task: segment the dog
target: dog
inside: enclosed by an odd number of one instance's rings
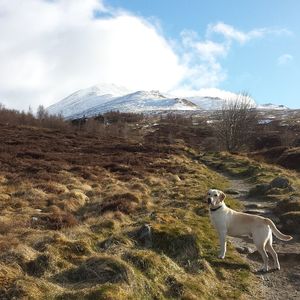
[[[224,259],[226,252],[226,236],[240,236],[251,235],[259,253],[262,257],[263,261],[263,265],[260,271],[267,272],[268,270],[268,258],[267,251],[270,253],[274,261],[274,265],[275,269],[280,270],[280,266],[277,254],[272,245],[272,232],[279,240],[288,241],[292,239],[291,236],[281,233],[270,219],[259,216],[235,211],[226,206],[224,201],[226,197],[225,193],[216,189],[210,189],[207,194],[206,200],[209,205],[210,217],[213,224],[218,233],[220,244],[220,251],[219,258]]]

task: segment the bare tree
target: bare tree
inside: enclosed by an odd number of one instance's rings
[[[228,99],[226,103],[218,114],[218,120],[215,127],[218,138],[220,142],[224,147],[228,151],[232,152],[240,150],[245,146],[249,145],[252,136],[257,123],[257,112],[254,106],[251,98],[248,93],[243,92],[236,95],[236,97]]]
[[[39,105],[37,109],[37,117],[39,120],[43,120],[47,118],[48,117],[48,113],[44,107],[43,105]]]

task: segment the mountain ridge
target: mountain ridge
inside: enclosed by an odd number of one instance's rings
[[[209,110],[216,110],[221,109],[227,103],[231,101],[230,98],[223,98],[210,95],[204,96],[198,96],[180,97],[161,92],[158,90],[145,91],[143,90],[133,91],[121,86],[103,83],[79,90],[73,93],[47,108],[48,114],[61,114],[65,119],[79,118],[85,116],[90,117],[110,111],[114,111],[138,113],[149,113],[173,111],[186,111]],[[289,109],[282,105],[275,105],[270,103],[261,105],[257,105],[253,99],[249,97],[250,104],[254,107],[265,110],[270,110]]]

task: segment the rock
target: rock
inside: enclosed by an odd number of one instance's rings
[[[238,195],[239,193],[239,191],[232,189],[229,189],[225,190],[226,195],[227,194],[234,195]]]
[[[293,189],[290,185],[288,188],[272,188],[269,190],[268,190],[267,194],[270,195],[282,195],[287,194],[292,191],[293,191]]]
[[[31,220],[33,222],[38,222],[38,217],[32,217]]]
[[[244,247],[240,246],[236,246],[235,249],[240,253],[244,253],[243,250],[244,252]]]
[[[278,188],[282,189],[290,187],[291,184],[290,183],[289,179],[284,177],[279,176],[279,177],[274,178],[271,182],[270,184],[272,188]]]
[[[237,245],[236,250],[240,253],[245,254],[249,254],[253,252],[251,248],[248,247],[238,246]]]
[[[283,154],[278,158],[277,163],[287,168],[291,169],[300,170],[300,147],[296,147],[296,148],[287,149],[287,150],[283,152]]]
[[[254,209],[261,208],[261,205],[255,203],[251,204],[253,203],[245,205],[247,209]]]
[[[250,196],[255,195],[264,195],[271,189],[271,185],[266,183],[262,184],[259,184],[254,187],[255,188],[250,189],[249,194]]]
[[[292,211],[300,211],[300,198],[298,199],[294,197],[290,197],[290,198],[285,199],[277,202],[276,208],[275,209],[277,213],[281,214]]]
[[[300,281],[300,272],[295,273],[297,272],[293,273],[290,275],[291,280],[298,282]]]
[[[282,226],[285,233],[300,233],[300,229],[299,225],[300,221],[300,211],[290,211],[279,216],[281,223]]]
[[[136,238],[143,246],[147,247],[151,247],[152,245],[152,233],[151,228],[149,224],[143,224],[140,229],[136,232]]]

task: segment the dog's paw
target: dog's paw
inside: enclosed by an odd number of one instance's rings
[[[225,255],[220,255],[222,254],[218,255],[219,260],[220,259],[224,259],[225,257]]]
[[[257,273],[267,273],[268,272],[268,268],[259,268],[261,269],[257,269],[256,272]]]

